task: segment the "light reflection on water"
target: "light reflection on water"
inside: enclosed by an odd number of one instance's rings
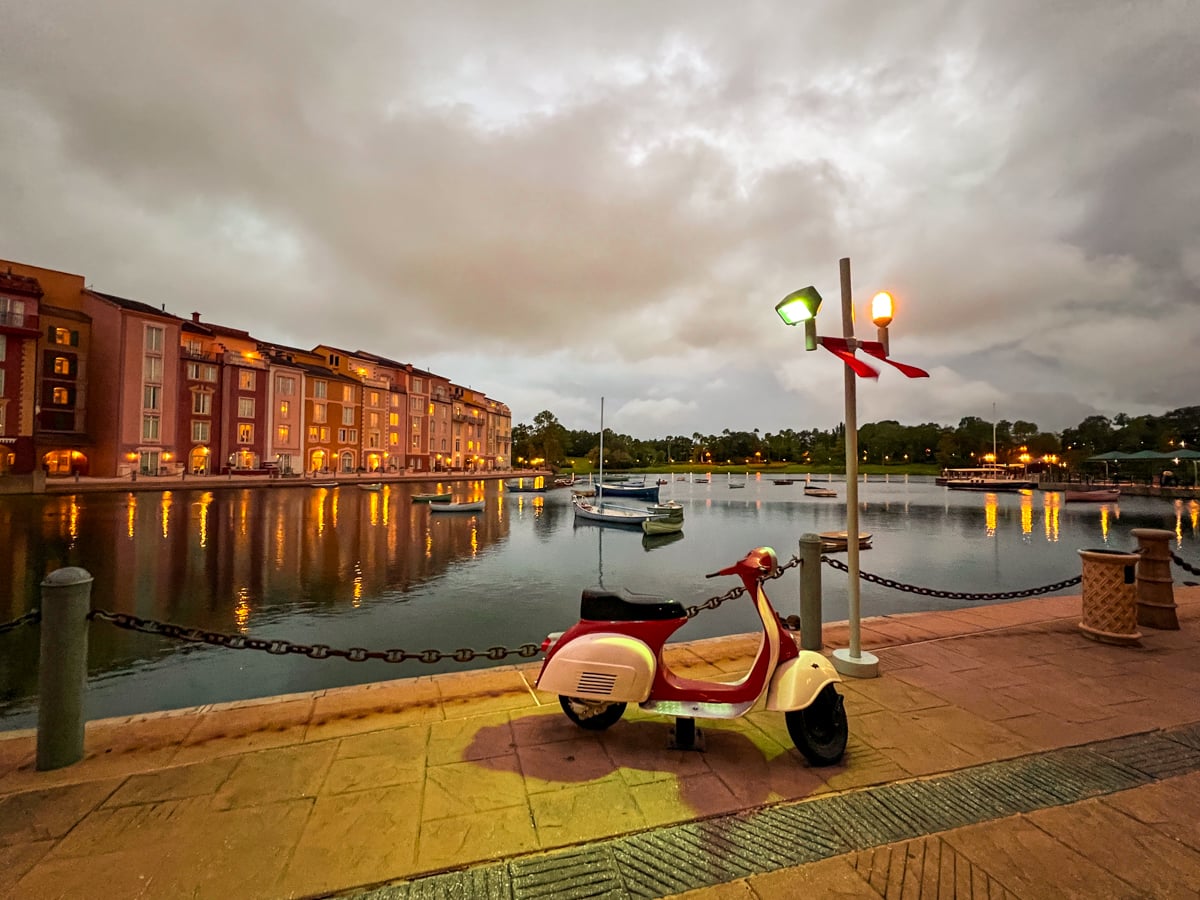
[[[745,489],[730,492],[725,481],[703,484],[672,481],[662,491],[685,505],[685,536],[651,539],[634,532],[574,524],[567,491],[501,494],[497,482],[451,483],[456,500],[486,499],[482,514],[431,516],[427,504],[411,502],[412,486],[389,484],[379,491],[302,487],[0,498],[0,536],[12,557],[10,575],[0,579],[0,623],[37,605],[38,584],[47,573],[63,565],[80,565],[94,575],[94,606],[209,630],[347,647],[455,650],[535,643],[574,620],[580,589],[597,583],[672,596],[691,606],[734,586],[702,578],[756,545],[774,545],[783,561],[793,557],[801,533],[844,530],[843,502],[803,496],[801,484],[786,486],[752,478]],[[952,591],[991,592],[1036,587],[1079,575],[1079,547],[1134,548],[1130,528],[1155,527],[1174,531],[1173,549],[1192,562],[1199,554],[1200,506],[1192,502],[1125,497],[1120,504],[1063,504],[1059,493],[982,494],[952,492],[924,481],[860,484],[860,525],[874,536],[872,549],[862,554],[862,570],[914,585]],[[91,627],[88,714],[91,718],[455,670],[463,664],[353,663],[181,644],[98,624]],[[34,724],[36,627],[0,635],[0,729]],[[749,606],[735,601],[696,617],[676,635],[683,640],[751,630],[756,623]],[[963,605],[862,583],[863,616]],[[845,619],[845,575],[823,568],[825,620]],[[798,575],[793,569],[768,588],[784,616],[798,611]]]

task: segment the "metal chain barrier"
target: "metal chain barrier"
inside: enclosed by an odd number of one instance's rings
[[[703,603],[686,608],[687,618],[692,619],[702,611],[715,609],[725,602],[735,598],[745,593],[745,586],[739,586],[730,590],[726,594],[712,597]],[[786,571],[799,565],[801,561],[798,556],[793,556],[788,562],[779,566],[774,573],[761,577],[760,582],[780,578]]]
[[[191,642],[208,644],[234,649],[261,650],[274,655],[302,655],[314,659],[340,658],[355,662],[375,660],[391,663],[410,661],[435,663],[447,658],[466,663],[481,657],[498,662],[512,655],[528,658],[538,655],[541,651],[540,644],[527,643],[513,649],[496,646],[480,651],[464,647],[447,653],[431,649],[415,652],[398,649],[374,651],[359,647],[340,649],[321,644],[306,645],[281,639],[265,639],[209,631],[146,619],[123,613],[115,613],[103,610],[91,610],[88,618],[107,622],[119,628]]]
[[[431,649],[414,652],[398,649],[374,651],[359,647],[340,649],[321,644],[301,644],[282,639],[266,639],[210,631],[147,619],[129,614],[95,609],[88,614],[88,619],[102,621],[123,629],[194,643],[202,643],[234,649],[260,650],[275,655],[302,655],[312,659],[340,658],[355,662],[375,660],[391,663],[414,661],[432,664],[447,659],[465,663],[480,658],[499,661],[511,656],[530,658],[541,653],[541,644],[527,643],[517,648],[492,647],[482,651],[465,648],[447,652]],[[689,619],[706,609],[713,609],[745,592],[743,585],[685,610]],[[762,580],[778,578],[787,570],[800,564],[800,558],[795,557]],[[0,630],[14,627],[38,615],[36,610]]]
[[[1082,580],[1082,574],[1059,582],[1041,587],[1011,591],[984,593],[975,593],[930,589],[901,582],[869,573],[860,571],[860,578],[865,581],[891,588],[924,596],[970,601],[982,601],[1016,599],[1039,596],[1080,584]],[[845,563],[827,556],[822,556],[821,560],[834,568],[848,573],[848,567]]]
[[[34,609],[7,623],[0,624],[0,634],[14,630],[26,624],[34,624],[40,622],[40,610]]]
[[[1200,576],[1200,569],[1189,564],[1177,554],[1172,551],[1170,555],[1173,562],[1190,574]]]

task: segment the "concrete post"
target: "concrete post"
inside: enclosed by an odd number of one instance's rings
[[[41,584],[41,606],[38,713],[36,767],[40,771],[64,767],[82,760],[84,749],[83,697],[86,683],[88,623],[92,577],[85,569],[65,566],[53,572]]]
[[[801,534],[799,542],[800,570],[800,605],[801,645],[804,650],[822,651],[823,645],[821,562],[820,558],[822,543],[819,535],[812,533]]]
[[[1175,630],[1180,629],[1173,594],[1173,579],[1171,569],[1171,554],[1169,543],[1175,536],[1174,532],[1165,529],[1133,528],[1130,533],[1138,540],[1140,555],[1136,570],[1137,594],[1137,621],[1139,625],[1156,629]]]

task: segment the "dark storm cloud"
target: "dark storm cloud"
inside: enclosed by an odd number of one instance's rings
[[[324,340],[413,360],[510,402],[519,421],[546,407],[586,428],[605,393],[635,434],[834,425],[840,418],[840,371],[832,357],[799,351],[799,336],[776,321],[770,307],[787,291],[814,282],[826,298],[822,332],[839,332],[837,258],[851,256],[859,300],[888,285],[901,297],[892,350],[936,374],[922,385],[886,377],[862,388],[862,418],[952,422],[1019,398],[1024,407],[1001,413],[1059,429],[1092,412],[1152,411],[1190,403],[1200,318],[1191,313],[1200,287],[1199,18],[1185,4],[1004,3],[596,4],[70,3],[49,1],[10,9],[0,43],[1,256],[86,274],[97,287],[302,345]]]

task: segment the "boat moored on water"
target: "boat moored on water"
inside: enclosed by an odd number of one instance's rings
[[[1097,489],[1095,490],[1064,490],[1064,502],[1117,502],[1120,494],[1120,489]]]
[[[481,500],[466,502],[443,502],[430,505],[430,513],[465,513],[482,511],[485,506],[485,501]]]
[[[412,502],[449,503],[452,497],[452,492],[447,491],[445,492],[417,493],[412,495]]]

